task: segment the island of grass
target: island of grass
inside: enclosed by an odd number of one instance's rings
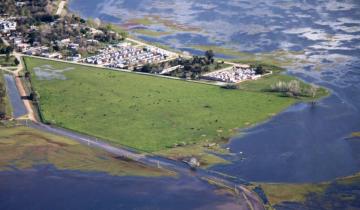
[[[332,181],[317,183],[303,183],[299,184],[281,183],[261,183],[260,185],[267,197],[271,206],[275,209],[292,209],[296,206],[296,209],[355,209],[359,206],[360,190],[360,174],[356,172],[356,174],[349,176],[336,179]]]
[[[267,119],[295,103],[303,101],[304,97],[295,98],[282,96],[277,93],[257,89],[248,85],[249,91],[245,88],[233,90],[222,88],[218,86],[202,84],[184,81],[110,70],[27,57],[23,58],[27,69],[31,75],[32,86],[38,94],[43,120],[52,124],[105,139],[114,144],[130,147],[143,151],[167,154],[173,156],[182,152],[187,153],[191,149],[186,149],[178,151],[178,147],[189,148],[193,145],[205,145],[211,142],[217,142],[225,140],[238,133],[239,129],[254,125]],[[266,82],[274,77],[256,81],[258,83]],[[172,150],[176,150],[175,154],[171,153]],[[198,153],[198,149],[194,149],[195,153]]]

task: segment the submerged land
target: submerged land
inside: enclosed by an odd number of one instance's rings
[[[307,102],[315,104],[317,100],[328,95],[328,91],[323,88],[315,88],[312,95],[309,91],[313,86],[291,76],[283,74],[283,69],[277,66],[285,66],[296,61],[277,59],[279,55],[297,53],[282,51],[259,55],[239,52],[214,46],[192,46],[197,49],[241,58],[234,58],[231,62],[258,65],[273,73],[256,80],[250,80],[235,84],[219,84],[201,81],[196,78],[163,77],[158,75],[103,68],[95,65],[84,65],[62,60],[46,59],[20,54],[25,64],[24,72],[20,75],[29,95],[32,94],[32,108],[36,110],[40,122],[82,133],[103,139],[112,145],[133,149],[142,153],[161,156],[178,160],[195,156],[200,162],[202,167],[208,167],[214,164],[224,164],[229,163],[218,154],[230,154],[231,150],[221,147],[232,137],[239,134],[242,129],[250,127],[269,119],[293,104]],[[60,169],[110,173],[111,175],[142,176],[170,176],[175,174],[165,170],[149,167],[136,162],[110,155],[103,151],[80,144],[69,139],[21,126],[0,127],[0,150],[3,155],[0,159],[0,170],[29,169],[41,164],[51,164]],[[259,194],[265,193],[263,201],[268,207],[283,208],[298,207],[305,208],[352,208],[358,206],[358,198],[359,174],[332,182],[313,184],[256,183],[261,189]],[[11,110],[1,75],[0,80],[0,112],[4,115],[3,119],[11,118]],[[291,83],[296,83],[299,90],[294,94],[289,90],[279,90],[273,87],[283,83],[280,89]],[[156,36],[164,35],[164,32],[155,32],[138,29],[134,32]],[[7,66],[16,66],[14,57],[4,62],[2,56],[0,61]],[[95,50],[88,46],[82,56],[90,56]],[[100,42],[100,49],[111,42]],[[63,49],[69,58],[74,57]],[[359,137],[358,133],[353,133],[352,137]],[[215,62],[204,66],[215,66]]]
[[[302,184],[268,183],[261,183],[260,185],[266,194],[272,206],[276,209],[289,209],[293,208],[302,209],[357,209],[360,203],[359,202],[360,195],[359,191],[360,187],[360,173],[351,176],[335,179],[337,180],[315,184],[307,183]]]
[[[281,93],[269,91],[271,85],[279,81],[289,81],[295,78],[278,73],[256,81],[250,81],[239,85],[238,89],[228,89],[208,84],[202,84],[174,79],[161,78],[118,71],[114,71],[79,65],[28,57],[23,58],[27,69],[31,75],[31,84],[39,96],[39,104],[42,120],[47,123],[106,139],[115,144],[132,148],[146,152],[165,154],[178,158],[186,156],[202,156],[198,149],[200,144],[204,151],[207,146],[219,148],[213,145],[226,142],[228,138],[238,133],[240,129],[251,126],[270,118],[292,104],[307,100],[307,96],[298,98],[284,97]],[[219,158],[210,158],[208,153],[203,161],[208,164],[220,162]],[[325,89],[318,89],[318,96],[326,95]],[[302,86],[306,87],[308,85],[302,82]]]

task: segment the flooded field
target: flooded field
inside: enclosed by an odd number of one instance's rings
[[[57,69],[55,68],[51,65],[42,65],[44,66],[37,67],[33,69],[34,72],[36,76],[39,80],[51,80],[55,79],[62,80],[66,80],[66,78],[64,74],[63,73],[67,71],[69,71],[75,69],[70,67],[62,69]]]
[[[241,137],[234,137],[228,145],[234,153],[243,154],[227,157],[233,164],[215,166],[213,169],[253,181],[288,182],[318,182],[352,174],[360,170],[359,149],[344,138],[360,130],[360,19],[359,2],[354,0],[338,1],[284,1],[280,0],[262,1],[195,1],[191,0],[179,1],[172,0],[168,2],[144,0],[137,1],[123,0],[90,0],[85,5],[83,0],[71,0],[70,9],[86,17],[98,18],[118,24],[133,31],[134,35],[149,41],[158,42],[177,49],[189,51],[200,55],[204,49],[214,49],[220,57],[228,56],[235,57],[239,60],[258,60],[286,67],[288,72],[303,79],[327,87],[333,95],[312,106],[301,104],[291,108],[282,114],[265,123],[246,131]]]
[[[87,146],[63,137],[20,126],[8,128],[0,127],[0,188],[0,209],[80,209],[137,209],[141,208],[150,209],[194,209],[236,209],[245,204],[239,204],[236,197],[231,190],[219,188],[191,175],[178,175],[174,172],[163,169],[149,167],[139,163],[112,155],[104,151]]]

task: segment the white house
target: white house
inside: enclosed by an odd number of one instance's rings
[[[7,33],[13,31],[15,31],[17,26],[17,23],[12,21],[2,20],[0,20],[0,29],[1,33]]]

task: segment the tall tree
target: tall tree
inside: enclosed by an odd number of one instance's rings
[[[214,62],[214,58],[215,54],[214,54],[213,50],[209,50],[205,51],[205,57],[207,58],[208,62],[214,63],[212,62]]]

